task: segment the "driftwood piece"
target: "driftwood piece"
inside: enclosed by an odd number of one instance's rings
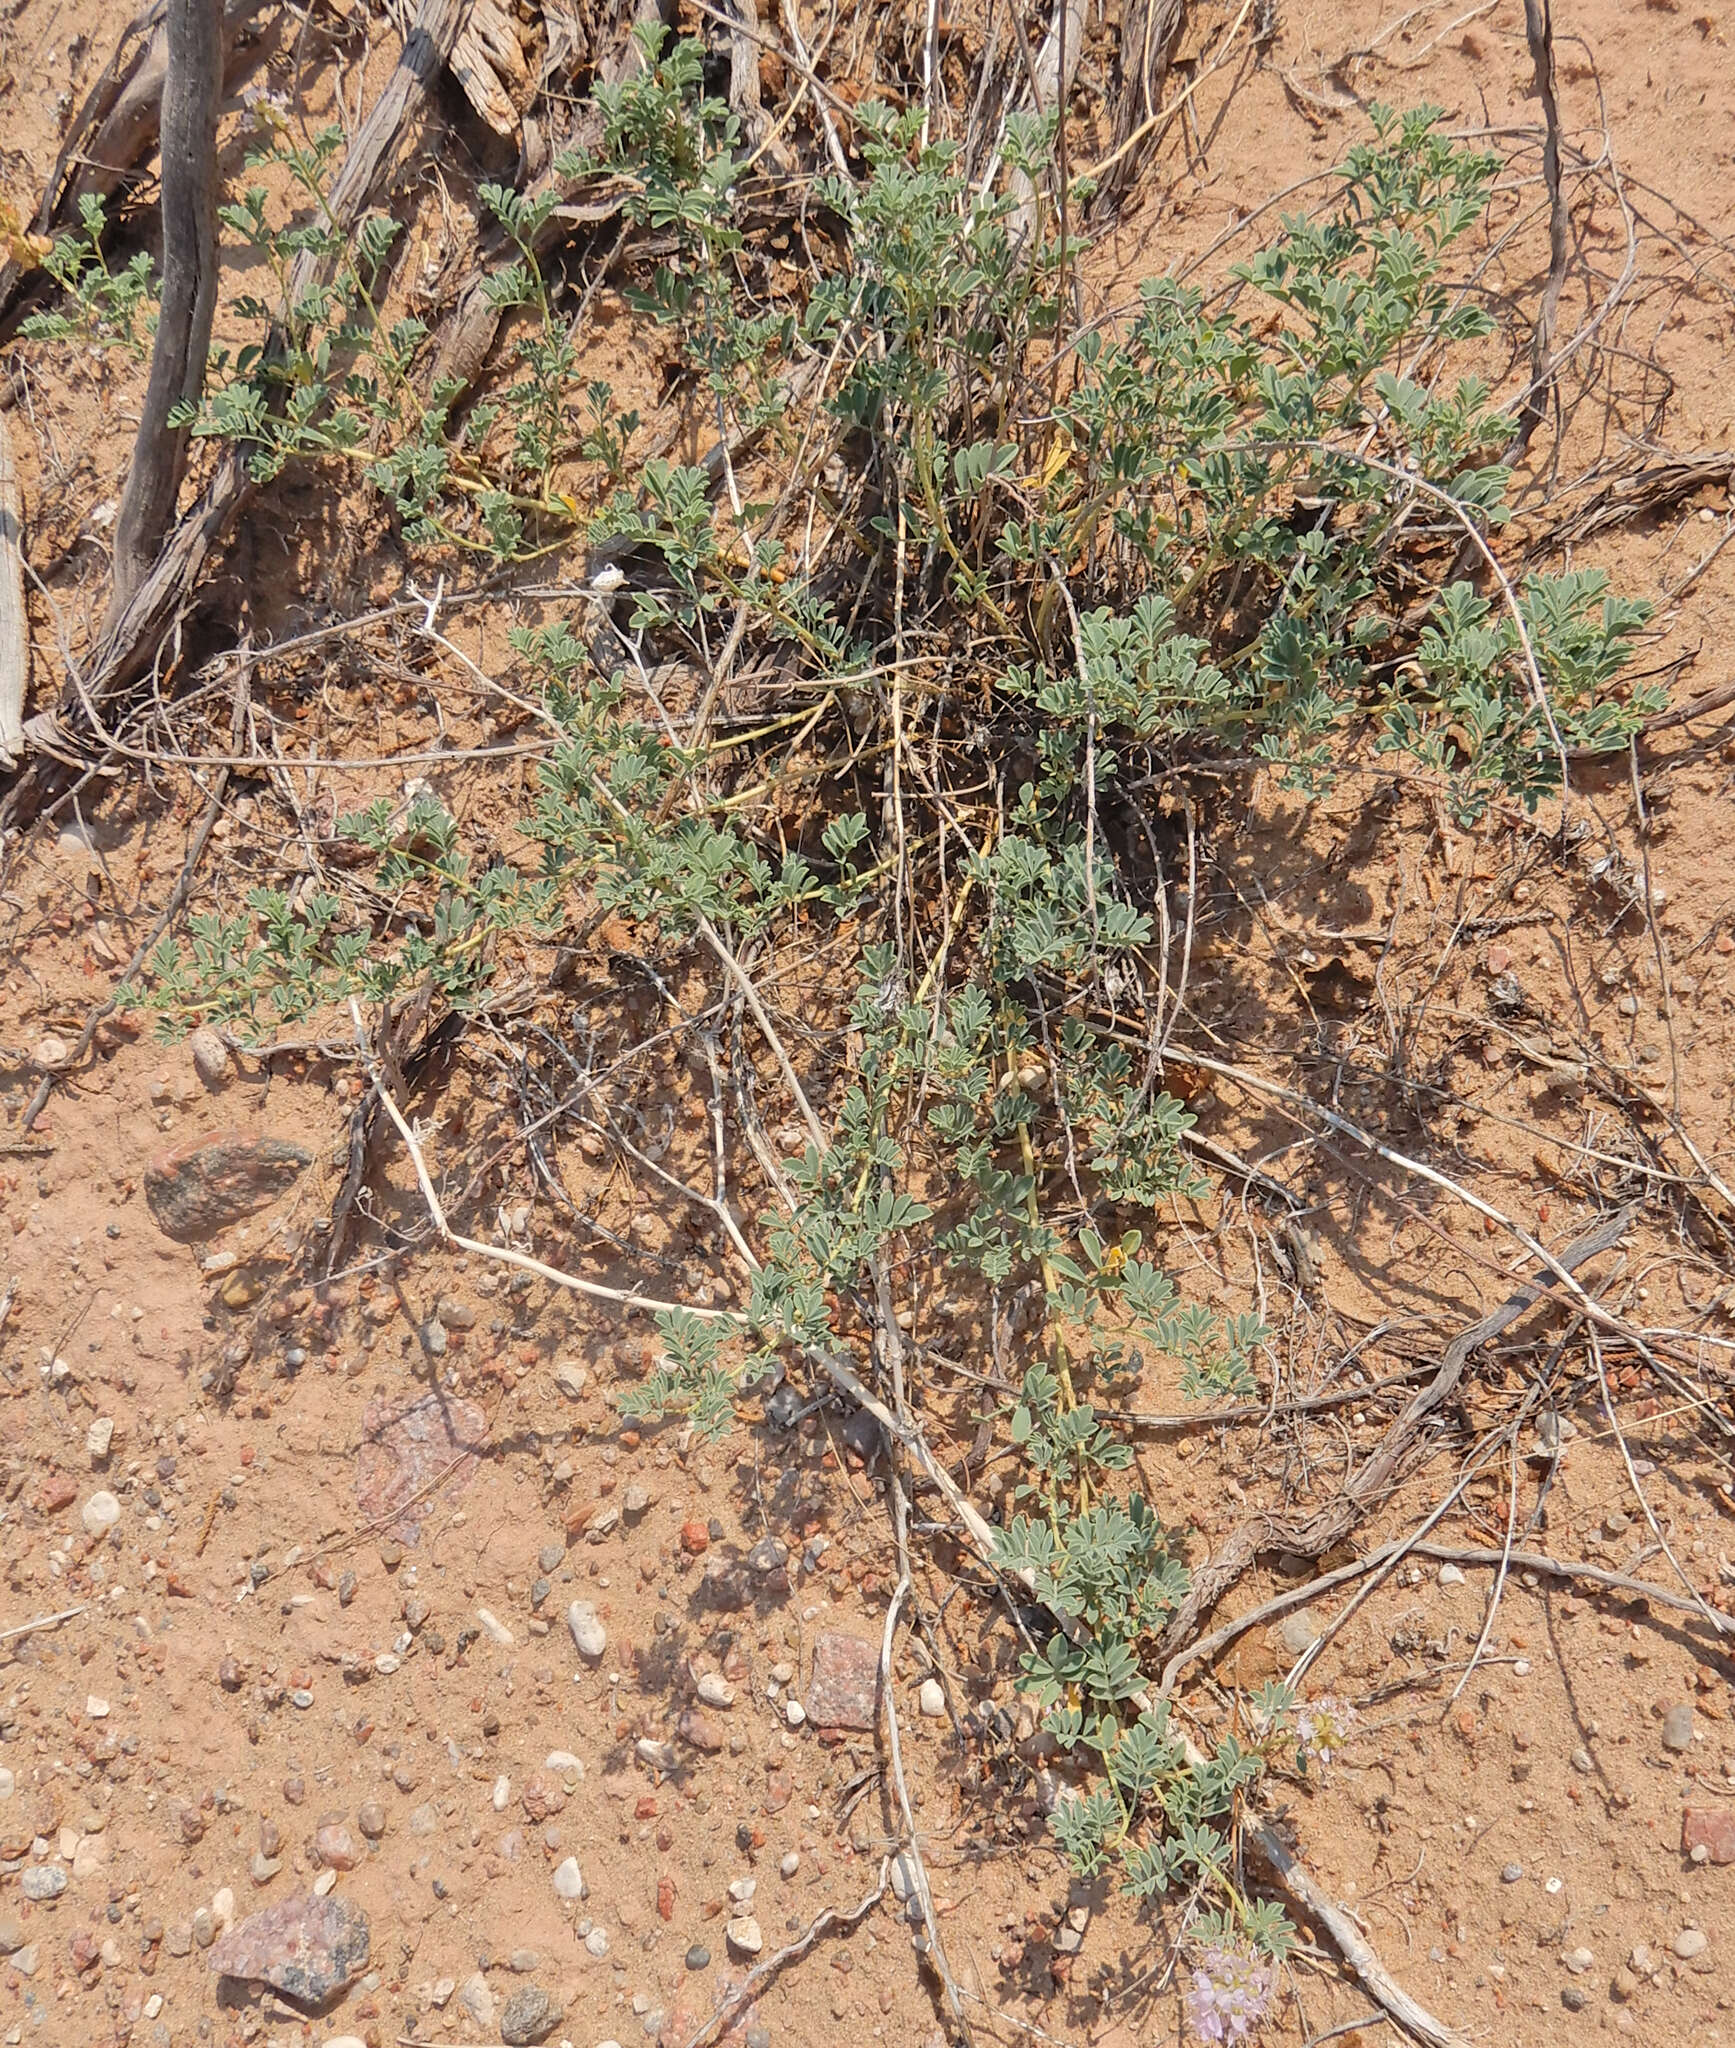
[[[163,247],[161,300],[144,403],[116,522],[110,616],[121,613],[153,563],[173,522],[191,431],[172,416],[200,401],[209,349],[218,283],[216,128],[222,81],[223,26],[221,0],[169,0],[166,30],[168,69],[162,104],[161,205]]]
[[[1687,456],[1664,456],[1615,479],[1574,511],[1547,529],[1527,552],[1531,555],[1579,544],[1593,536],[1641,517],[1657,518],[1699,490],[1735,487],[1735,450],[1724,449]]]
[[[1111,212],[1136,178],[1144,153],[1140,138],[1154,132],[1160,112],[1162,92],[1183,18],[1184,0],[1128,0],[1122,22],[1113,98],[1114,110],[1113,150],[1100,179],[1095,207],[1099,213]]]
[[[1088,0],[1056,0],[1047,35],[1030,62],[1028,80],[1034,111],[1041,115],[1056,111],[1062,124],[1080,59],[1088,16]],[[1035,219],[1036,196],[1028,176],[1016,171],[1009,182],[1017,203],[1008,228],[1015,237],[1027,235]]]
[[[516,259],[517,249],[497,227],[485,234],[474,266],[457,289],[436,348],[433,372],[435,382],[449,379],[466,390],[478,376],[493,347],[504,313],[488,294],[495,273]],[[582,184],[561,183],[561,202],[535,235],[531,248],[540,261],[583,228],[602,224],[616,215],[628,188],[599,192]],[[640,26],[665,21],[664,0],[635,0],[629,26],[601,63],[597,74],[605,84],[615,84],[638,68],[641,60],[634,30]]]
[[[514,20],[500,0],[472,0],[452,51],[450,70],[474,110],[495,133],[507,139],[516,139],[521,125],[517,101],[527,95],[531,80]]]
[[[12,768],[22,752],[24,741],[22,719],[28,676],[28,634],[24,603],[22,524],[22,492],[5,415],[0,412],[0,766]]]
[[[84,676],[67,681],[54,716],[31,721],[29,728],[64,753],[72,751],[81,723],[88,739],[90,722],[153,663],[164,637],[210,557],[250,495],[252,483],[246,450],[232,446],[224,453],[209,484],[179,522],[137,589],[106,622]],[[443,70],[463,11],[463,0],[424,0],[392,74],[356,136],[326,199],[331,220],[341,234],[353,228],[394,156],[404,129]],[[5,799],[5,823],[14,829],[27,824],[65,781],[62,761],[37,759]],[[290,297],[299,299],[314,283],[320,260],[316,252],[304,250],[290,274]]]

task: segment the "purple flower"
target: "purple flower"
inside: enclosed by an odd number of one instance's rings
[[[1345,1745],[1349,1729],[1356,1719],[1355,1709],[1348,1703],[1329,1696],[1323,1696],[1297,1707],[1295,1719],[1297,1745],[1303,1759],[1314,1758],[1322,1765],[1328,1765]]]
[[[1187,2017],[1195,2034],[1206,2042],[1233,2043],[1251,2039],[1267,2016],[1272,1984],[1272,1970],[1269,1961],[1255,1952],[1212,1947],[1205,1951],[1192,1971],[1192,1986],[1185,1998]]]

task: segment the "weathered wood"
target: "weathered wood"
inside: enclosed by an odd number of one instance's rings
[[[1101,177],[1095,207],[1099,212],[1112,210],[1137,176],[1147,145],[1140,139],[1155,132],[1161,108],[1162,91],[1183,17],[1184,0],[1125,0],[1113,99],[1115,116],[1112,157]]]
[[[191,430],[173,415],[200,402],[215,310],[218,279],[216,127],[222,88],[223,21],[221,0],[168,0],[167,31],[168,71],[163,95],[161,168],[162,292],[144,404],[116,522],[111,616],[123,611],[159,554],[174,519]]]
[[[504,312],[488,295],[495,273],[517,258],[516,247],[495,227],[486,233],[474,267],[455,293],[452,308],[440,332],[433,369],[434,381],[450,379],[465,389],[477,378],[496,340]],[[550,254],[579,230],[602,223],[617,214],[624,192],[579,194],[586,181],[561,184],[562,201],[532,241],[538,259]],[[615,84],[636,69],[641,61],[638,44],[630,29],[666,18],[664,0],[634,0],[629,24],[600,64],[598,74],[605,83]]]
[[[24,741],[22,719],[28,676],[28,634],[24,603],[22,528],[22,493],[5,415],[0,412],[0,766],[12,768],[22,752]]]
[[[25,727],[65,755],[89,738],[88,706],[100,714],[157,660],[161,644],[211,555],[250,496],[253,486],[245,449],[226,449],[207,487],[180,520],[133,594],[107,619],[84,676],[67,680],[54,714],[40,714]],[[327,198],[331,216],[339,231],[347,234],[365,209],[410,120],[441,73],[456,36],[464,0],[425,0],[389,80],[358,132]],[[29,823],[64,783],[65,763],[38,755],[7,794],[3,820],[13,829]],[[305,250],[290,274],[291,297],[300,297],[316,279],[320,258]]]

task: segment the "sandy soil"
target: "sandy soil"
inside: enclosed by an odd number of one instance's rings
[[[802,1712],[822,1635],[879,1647],[894,1576],[880,1465],[834,1410],[748,1426],[714,1449],[621,1426],[612,1398],[646,1371],[649,1322],[385,1233],[419,1227],[409,1161],[381,1145],[370,1226],[329,1283],[311,1277],[347,1155],[352,1073],[318,1048],[201,1082],[186,1054],[116,1025],[25,1136],[43,1038],[76,1038],[178,873],[201,795],[142,778],[8,851],[0,1207],[12,1235],[0,1362],[0,2042],[494,2042],[511,1998],[540,1987],[571,2044],[687,2043],[750,1962],[726,1933],[746,1880],[763,1954],[872,1896],[902,1831],[874,1736],[824,1734]],[[1459,834],[1416,797],[1351,786],[1310,807],[1256,783],[1212,820],[1193,996],[1232,1062],[1338,1079],[1342,1115],[1426,1132],[1462,1181],[1554,1247],[1609,1205],[1652,1197],[1625,1245],[1591,1268],[1607,1306],[1682,1335],[1663,1346],[1675,1395],[1620,1354],[1574,1384],[1558,1459],[1533,1429],[1469,1484],[1429,1540],[1476,1553],[1517,1545],[1730,1604],[1729,1208],[1679,1196],[1682,1178],[1730,1177],[1735,917],[1726,828],[1733,741],[1704,725],[1662,743],[1638,808],[1619,768],[1585,779],[1605,832],[1561,860],[1507,821]],[[1209,1732],[1332,1624],[1306,1685],[1355,1705],[1353,1739],[1331,1770],[1271,1787],[1308,1863],[1419,1999],[1474,2040],[1537,2048],[1609,2031],[1664,2044],[1734,2040],[1735,1871],[1683,1853],[1684,1808],[1735,1810],[1734,1666],[1702,1618],[1513,1569],[1490,1612],[1488,1567],[1428,1560],[1334,1588],[1249,1633],[1181,1686],[1191,1725]],[[1282,1397],[1365,1381],[1369,1399],[1307,1424],[1139,1432],[1142,1482],[1201,1557],[1251,1508],[1326,1497],[1392,1412],[1372,1391],[1502,1299],[1521,1264],[1508,1237],[1356,1146],[1315,1143],[1270,1100],[1198,1071],[1178,1076],[1210,1140],[1279,1174],[1304,1200],[1305,1256],[1234,1184],[1154,1221],[1164,1258],[1192,1297],[1264,1312],[1281,1329]],[[1569,412],[1513,545],[1542,532],[1541,485],[1573,484],[1644,437],[1677,452],[1730,446],[1735,74],[1719,16],[1587,0],[1556,10],[1579,249],[1560,330],[1590,322],[1634,260]],[[893,1678],[908,1777],[950,1960],[982,2038],[1142,2046],[1184,2038],[1167,1918],[1069,1880],[1044,1823],[1004,1608],[944,1553],[916,1587],[926,1637],[901,1636]],[[1216,276],[1246,247],[1223,236],[1361,132],[1357,99],[1432,100],[1513,157],[1486,289],[1532,301],[1547,263],[1529,61],[1516,5],[1417,11],[1352,0],[1279,12],[1255,59],[1220,6],[1188,26],[1179,80],[1204,73],[1143,194],[1087,266],[1095,294],[1194,255]],[[131,373],[25,355],[11,425],[27,478],[39,693],[101,603],[105,522],[127,458]],[[943,2004],[892,1889],[741,2009],[728,2038],[799,2048],[848,2037],[910,2045],[944,2039]],[[1684,697],[1726,681],[1735,589],[1726,487],[1576,549],[1661,607],[1642,657]],[[371,1921],[369,1971],[316,2020],[213,1973],[205,1940],[325,1874]],[[23,0],[0,29],[5,185],[28,204],[49,167],[67,108],[41,81],[85,89],[119,27],[112,7]],[[236,1127],[303,1144],[313,1159],[281,1201],[197,1247],[166,1237],[145,1203],[145,1170],[167,1147]],[[229,563],[259,632],[295,627],[312,597],[397,595],[401,568],[290,492]],[[484,729],[485,706],[336,675],[314,722],[330,744],[385,753]],[[1360,1547],[1415,1527],[1460,1478],[1461,1442],[1514,1408],[1537,1364],[1522,1324]],[[1393,2037],[1322,1938],[1286,1973],[1269,2038],[1374,2043]],[[576,1156],[568,1180],[690,1287],[727,1284],[693,1221]],[[294,866],[288,811],[263,783],[255,816],[223,836],[224,893]],[[471,1219],[558,1260],[572,1245],[507,1158]],[[474,1074],[415,1105],[453,1150],[489,1108]],[[923,1395],[961,1454],[976,1431],[974,1395],[936,1369]],[[611,308],[598,363],[629,394],[634,344]],[[1295,1586],[1272,1564],[1242,1582],[1219,1622]],[[671,1079],[683,1146],[706,1144],[700,1086]],[[581,1656],[566,1614],[593,1602],[607,1645]],[[1155,1364],[1136,1406],[1174,1414],[1175,1374]],[[521,791],[469,792],[472,817],[509,819]],[[1401,1045],[1413,1092],[1362,1079]],[[29,1899],[26,1876],[63,1872],[58,1897]]]

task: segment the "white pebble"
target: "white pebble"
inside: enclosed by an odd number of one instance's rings
[[[112,1444],[115,1426],[111,1417],[100,1417],[91,1423],[87,1431],[86,1442],[87,1453],[94,1463],[99,1463],[108,1457]]]
[[[575,1858],[569,1856],[557,1866],[553,1874],[553,1886],[558,1896],[564,1900],[575,1901],[583,1897],[584,1885],[580,1868]]]
[[[499,1813],[506,1811],[511,1799],[511,1785],[509,1777],[503,1774],[497,1777],[492,1788],[491,1803],[494,1812]]]
[[[99,1537],[120,1521],[122,1511],[120,1502],[113,1493],[103,1490],[95,1493],[88,1499],[81,1510],[81,1521],[87,1535],[93,1538]]]
[[[593,1603],[576,1599],[569,1607],[567,1616],[568,1626],[579,1654],[591,1663],[598,1662],[606,1652],[607,1642],[606,1631]]]
[[[88,1696],[86,1702],[86,1712],[89,1718],[98,1720],[107,1718],[110,1712],[110,1705],[107,1700],[93,1694]]]
[[[235,1911],[235,1894],[230,1886],[222,1886],[214,1893],[211,1903],[211,1912],[220,1929],[225,1929],[233,1922]]]
[[[479,1606],[476,1610],[477,1619],[484,1631],[497,1646],[507,1649],[514,1646],[515,1638],[510,1630],[488,1608]]]
[[[763,1936],[757,1920],[750,1915],[730,1921],[727,1925],[726,1933],[729,1946],[744,1956],[755,1956],[761,1952],[763,1945]]]
[[[735,1698],[734,1688],[718,1673],[708,1672],[699,1678],[696,1688],[697,1696],[702,1703],[714,1708],[725,1709],[733,1705]]]
[[[334,1868],[328,1868],[321,1871],[313,1883],[312,1890],[316,1896],[326,1896],[335,1885],[338,1873]]]
[[[923,1681],[918,1694],[919,1711],[924,1718],[944,1718],[946,1710],[944,1691],[938,1680],[931,1677]]]
[[[0,1800],[8,1800],[14,1796],[15,1786],[15,1779],[13,1771],[7,1767],[0,1766]]]
[[[785,1717],[792,1728],[801,1726],[806,1720],[805,1709],[799,1701],[790,1697],[784,1704]]]
[[[1458,1587],[1466,1584],[1466,1575],[1463,1570],[1454,1564],[1448,1562],[1441,1564],[1439,1571],[1439,1583],[1444,1587]]]
[[[785,1879],[792,1879],[797,1873],[800,1866],[799,1851],[791,1850],[784,1855],[779,1864],[780,1875]]]
[[[554,1750],[549,1753],[545,1760],[545,1768],[564,1776],[575,1777],[582,1780],[585,1774],[585,1768],[581,1759],[573,1753],[563,1750]]]

